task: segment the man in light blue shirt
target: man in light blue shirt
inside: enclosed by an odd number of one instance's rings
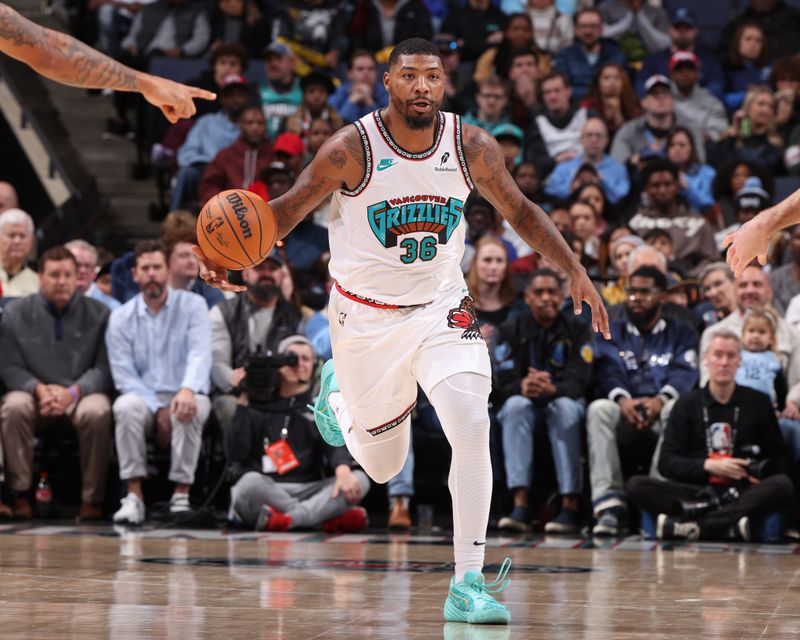
[[[560,198],[567,198],[573,190],[572,182],[581,167],[588,164],[595,168],[601,180],[601,186],[610,203],[615,204],[629,193],[630,185],[627,170],[622,163],[610,157],[605,151],[609,141],[608,129],[604,121],[596,117],[591,117],[586,122],[581,133],[582,152],[572,159],[558,164],[549,177],[544,189],[547,194]]]
[[[351,123],[379,108],[387,106],[388,102],[388,93],[378,78],[377,64],[372,53],[366,50],[356,50],[350,57],[346,80],[342,82],[328,100],[328,104],[335,108],[339,114],[346,123]]]
[[[206,301],[196,293],[168,288],[167,248],[159,241],[147,240],[136,245],[133,278],[142,291],[112,314],[105,338],[115,385],[120,394],[113,406],[116,429],[115,435],[121,480],[127,480],[128,492],[113,519],[117,523],[141,524],[146,516],[140,481],[146,476],[146,434],[155,428],[157,444],[171,445],[171,464],[169,479],[177,484],[170,502],[170,512],[175,513],[190,510],[188,494],[193,482],[201,446],[202,429],[211,409],[208,396],[211,365],[211,328]]]

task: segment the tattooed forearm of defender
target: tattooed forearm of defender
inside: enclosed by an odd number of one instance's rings
[[[0,3],[0,51],[27,64],[42,75],[65,84],[90,88],[106,88],[133,91],[140,90],[137,72],[111,59],[68,35],[44,28],[28,20],[6,5]]]
[[[465,139],[464,148],[471,174],[478,190],[504,217],[525,242],[541,254],[551,260],[568,274],[580,267],[578,260],[547,214],[539,207],[524,196],[506,169],[500,149],[495,139],[486,132],[476,127],[465,126]]]

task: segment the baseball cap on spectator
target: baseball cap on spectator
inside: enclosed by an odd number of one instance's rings
[[[268,181],[273,175],[282,174],[292,178],[293,174],[290,168],[284,162],[271,162],[269,166],[262,172],[262,176],[265,181]]]
[[[660,86],[664,86],[671,90],[672,88],[671,81],[665,76],[661,74],[654,74],[647,79],[644,86],[647,93]]]
[[[267,256],[264,260],[265,261],[269,260],[274,262],[280,266],[284,266],[285,262],[281,251],[276,245],[272,250]]]
[[[277,137],[273,146],[273,153],[284,153],[291,156],[295,156],[302,155],[305,150],[304,144],[301,138],[297,135],[292,133],[287,132],[281,134]]]
[[[613,255],[617,247],[623,244],[629,244],[636,248],[645,245],[645,241],[641,237],[633,235],[623,235],[618,238],[612,243],[611,247],[611,251],[612,255]]]
[[[697,20],[693,12],[687,7],[679,7],[672,13],[671,23],[673,26],[684,25],[695,27],[697,26]]]
[[[273,42],[266,47],[263,51],[263,57],[267,57],[271,55],[286,56],[291,54],[291,50],[287,45],[275,42]]]
[[[769,193],[763,187],[760,178],[753,176],[746,179],[744,185],[735,193],[735,202],[738,209],[743,210],[761,210],[765,208],[770,204],[771,200]]]
[[[669,61],[669,71],[671,72],[680,65],[687,64],[693,65],[695,68],[700,69],[700,60],[693,52],[687,51],[676,51],[671,57]]]
[[[249,87],[247,79],[243,76],[238,74],[228,74],[223,79],[221,89],[221,94],[236,88],[244,89],[245,91],[249,91]]]
[[[521,144],[524,140],[524,133],[520,127],[510,123],[505,123],[497,126],[492,129],[492,133],[496,140],[511,139]]]
[[[320,86],[330,95],[334,94],[335,88],[333,81],[326,75],[320,72],[313,71],[301,79],[300,84],[303,91],[312,86]]]
[[[454,36],[448,33],[440,33],[433,37],[433,45],[442,52],[446,53],[459,50],[458,42]]]

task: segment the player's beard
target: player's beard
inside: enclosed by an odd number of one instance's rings
[[[431,110],[428,115],[415,116],[411,112],[410,102],[405,103],[396,96],[391,96],[392,103],[396,109],[403,117],[405,123],[408,128],[414,130],[423,130],[433,127],[434,120],[437,116],[442,104],[430,100]]]

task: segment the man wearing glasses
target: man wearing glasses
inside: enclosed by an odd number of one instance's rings
[[[599,397],[588,406],[587,429],[593,509],[597,522],[593,529],[594,535],[622,536],[627,526],[627,513],[623,483],[621,457],[645,467],[650,465],[649,454],[655,450],[654,458],[657,463],[657,444],[676,399],[696,386],[698,378],[697,363],[697,337],[693,329],[681,321],[663,316],[662,311],[667,285],[666,276],[654,267],[644,266],[631,273],[626,291],[626,318],[612,323],[612,340],[596,342],[597,360],[594,385]]]

